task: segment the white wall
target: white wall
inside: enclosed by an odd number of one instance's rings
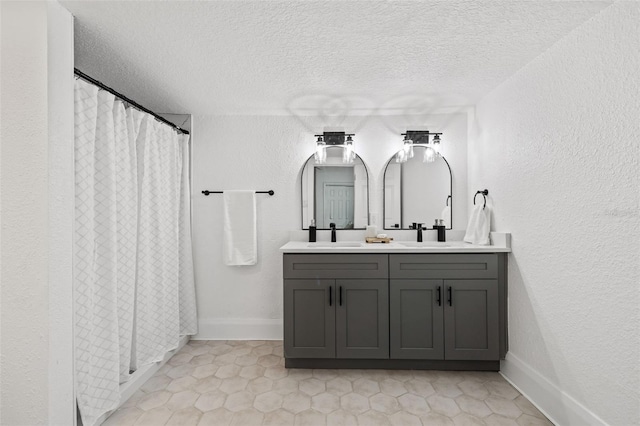
[[[301,230],[300,184],[302,166],[314,150],[314,133],[322,133],[322,125],[308,123],[314,118],[277,116],[194,116],[193,167],[192,171],[194,254],[200,332],[196,338],[282,338],[282,254],[277,250],[289,240],[289,231]],[[354,147],[369,169],[372,221],[382,228],[382,180],[386,161],[403,145],[400,133],[418,126],[427,126],[430,130],[444,132],[443,153],[453,170],[454,224],[456,229],[465,228],[467,215],[467,113],[413,117],[397,116],[347,117],[340,123],[345,131],[355,133]],[[201,190],[237,189],[274,190],[275,196],[258,195],[258,264],[254,266],[233,267],[222,265],[222,197],[218,195],[202,196]],[[350,231],[338,231],[338,239],[348,240]]]
[[[73,217],[73,100],[72,96],[73,72],[72,16],[56,3],[40,2],[2,2],[0,135],[2,139],[0,176],[2,200],[0,265],[2,278],[0,303],[1,333],[0,395],[1,425],[74,424],[71,316],[71,228]]]
[[[475,128],[469,142],[469,196],[477,188],[488,188],[495,207],[495,230],[512,233],[513,252],[509,260],[509,353],[502,372],[560,425],[597,424],[625,425],[640,424],[640,301],[639,296],[640,232],[639,189],[640,105],[638,71],[640,67],[640,5],[635,2],[617,2],[569,34],[483,99],[477,106]]]
[[[49,226],[49,326],[50,330],[49,357],[49,425],[72,425],[75,420],[74,366],[73,343],[73,231],[75,211],[74,134],[74,37],[73,16],[56,1],[48,1],[47,5],[48,19],[47,26],[48,48],[47,62],[48,94],[48,140]]]

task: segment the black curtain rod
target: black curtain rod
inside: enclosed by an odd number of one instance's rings
[[[87,75],[76,68],[74,68],[74,74],[83,79],[97,86],[102,89],[107,91],[124,101],[138,109],[147,113],[153,116],[158,120],[168,125],[173,128],[180,133],[189,135],[189,131],[183,129],[171,122],[150,110],[144,107],[108,86],[97,80]]]
[[[210,194],[221,194],[225,191],[213,191],[205,190],[201,192],[206,196],[207,196]],[[268,194],[271,196],[275,195],[273,190],[269,190],[267,191],[254,191],[257,193],[261,193]]]

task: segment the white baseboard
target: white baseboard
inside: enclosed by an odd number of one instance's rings
[[[559,426],[582,425],[607,425],[607,423],[532,367],[513,354],[508,353],[505,360],[501,361],[501,375],[538,408],[550,421]]]
[[[255,319],[233,318],[229,319],[213,318],[199,320],[199,333],[191,338],[194,340],[283,340],[283,323],[282,319]]]

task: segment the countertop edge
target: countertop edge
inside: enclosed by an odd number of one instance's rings
[[[406,246],[402,243],[415,244],[415,241],[401,240],[396,239],[390,243],[367,243],[357,238],[350,240],[340,240],[334,245],[328,241],[319,240],[316,244],[323,246],[309,246],[309,241],[301,240],[297,233],[297,236],[278,249],[283,253],[334,253],[338,254],[349,253],[508,253],[512,252],[511,245],[511,233],[490,232],[492,245],[476,245],[467,243],[460,240],[452,240],[441,243],[429,240],[424,241],[425,246],[417,247]],[[339,244],[360,244],[356,247],[342,246]]]
[[[463,253],[510,253],[512,249],[504,248],[499,248],[487,247],[486,249],[478,248],[471,248],[467,249],[459,248],[398,248],[378,249],[356,248],[302,248],[298,249],[290,248],[281,248],[280,251],[284,254],[299,253],[318,254],[343,254],[347,253],[358,254],[371,254],[376,253],[380,254],[403,253],[413,253],[417,254],[428,253],[438,253],[443,254],[448,253],[452,254]]]
[[[402,246],[398,243],[384,244],[369,244],[363,243],[361,247],[309,247],[307,242],[290,242],[279,248],[279,251],[283,253],[492,253],[511,252],[511,247],[489,246],[471,246],[467,247],[461,246],[439,247],[435,246],[417,247],[410,247]]]

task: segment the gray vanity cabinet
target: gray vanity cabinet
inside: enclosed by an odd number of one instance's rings
[[[506,306],[506,253],[388,253],[378,254],[356,253],[342,254],[306,253],[285,253],[283,257],[284,295],[284,349],[286,366],[296,368],[373,368],[498,370],[507,349]]]
[[[499,332],[498,255],[492,254],[391,254],[390,259],[390,351],[392,359],[470,360],[479,361],[499,360],[500,354]]]
[[[313,254],[306,255],[284,254],[284,347],[286,358],[384,359],[389,357],[388,276],[388,266],[387,255],[355,254],[351,255]]]

